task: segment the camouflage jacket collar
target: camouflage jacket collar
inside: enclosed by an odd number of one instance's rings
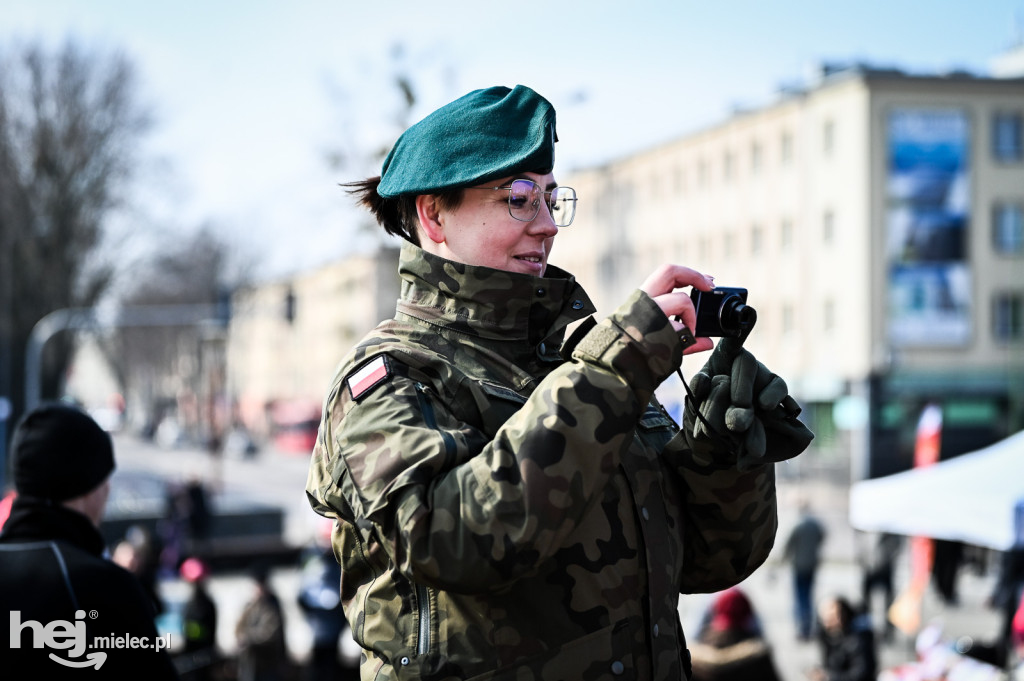
[[[548,264],[546,277],[539,277],[454,262],[429,253],[407,242],[401,249],[399,271],[402,282],[398,311],[428,323],[483,338],[507,341],[524,341],[535,347],[544,341],[556,350],[567,326],[594,313],[595,309],[590,299],[571,274]]]

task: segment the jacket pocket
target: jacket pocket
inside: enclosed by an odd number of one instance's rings
[[[485,381],[474,381],[470,388],[479,416],[477,426],[490,437],[494,436],[507,420],[520,410],[526,402],[527,398],[506,387]]]

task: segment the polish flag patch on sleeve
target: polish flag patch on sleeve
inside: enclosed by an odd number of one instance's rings
[[[388,380],[392,374],[390,364],[386,355],[380,355],[368,361],[349,375],[346,381],[353,399],[358,401],[374,388]]]

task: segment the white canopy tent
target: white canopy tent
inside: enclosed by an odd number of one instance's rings
[[[1006,550],[1024,540],[1024,430],[988,447],[922,468],[852,484],[850,495],[850,523],[855,529],[959,541],[998,550]]]

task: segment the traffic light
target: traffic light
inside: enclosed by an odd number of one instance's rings
[[[296,307],[296,297],[292,288],[290,286],[286,293],[284,301],[284,314],[286,321],[290,324],[294,323]]]

